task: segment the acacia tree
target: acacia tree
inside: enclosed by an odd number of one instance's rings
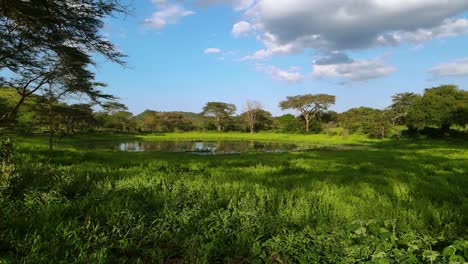
[[[236,106],[235,105],[222,102],[208,102],[203,109],[203,110],[202,114],[206,117],[211,117],[215,118],[217,131],[219,132],[223,131],[226,125],[226,121],[234,114],[236,110]]]
[[[315,118],[317,114],[326,110],[335,103],[336,97],[331,95],[323,94],[311,95],[313,94],[305,94],[307,95],[288,96],[285,100],[280,102],[279,105],[282,110],[291,109],[299,111],[302,115],[305,121],[305,129],[307,133],[310,131],[310,121]]]
[[[250,131],[250,133],[254,133],[255,132],[255,128],[258,120],[258,114],[263,110],[261,105],[258,101],[254,101],[248,100],[245,105],[244,107],[244,111],[245,111],[242,115],[244,120],[248,127]]]
[[[56,132],[57,128],[55,114],[56,116],[56,105],[62,100],[76,96],[76,99],[83,99],[82,96],[86,97],[93,103],[99,103],[103,100],[115,100],[115,97],[103,93],[98,89],[105,84],[94,82],[94,75],[85,69],[87,63],[81,64],[77,62],[74,70],[83,72],[79,77],[70,72],[69,64],[62,64],[60,60],[50,60],[51,65],[43,65],[49,69],[49,75],[47,83],[41,87],[42,97],[41,107],[47,109],[49,134],[49,150],[53,150],[53,138]]]
[[[56,74],[50,66],[50,60],[58,61],[67,68],[67,74],[72,75],[78,79],[83,74],[88,77],[92,76],[89,67],[94,64],[93,57],[98,54],[111,61],[122,64],[124,55],[119,52],[114,45],[103,36],[102,31],[104,24],[103,19],[116,13],[126,13],[127,8],[120,4],[118,0],[81,0],[67,1],[45,0],[26,1],[10,0],[0,0],[0,58],[1,86],[16,88],[21,98],[12,110],[1,114],[0,118],[4,119],[16,111],[23,104],[25,99],[40,90],[55,78]]]

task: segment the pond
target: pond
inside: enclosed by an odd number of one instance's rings
[[[249,141],[235,141],[219,140],[217,141],[153,141],[155,142],[144,141],[122,142],[116,143],[93,142],[81,143],[78,147],[83,149],[103,149],[127,152],[188,152],[201,155],[218,154],[232,154],[250,152],[287,152],[311,149],[316,147],[309,145],[291,143],[273,142]]]

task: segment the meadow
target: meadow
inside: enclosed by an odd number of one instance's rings
[[[370,140],[360,136],[343,137],[320,135],[255,134],[227,133],[172,133],[168,134],[133,136],[83,136],[61,140],[61,145],[53,151],[47,151],[47,139],[43,137],[15,137],[15,156],[16,174],[3,189],[0,198],[0,263],[380,263],[464,263],[468,258],[468,143],[464,140]],[[231,155],[196,156],[189,153],[119,152],[98,149],[88,150],[74,147],[73,143],[84,141],[120,141],[133,139],[148,140],[226,139],[284,141],[316,143],[320,146],[363,145],[367,148],[318,148],[307,151],[286,153],[246,153]]]

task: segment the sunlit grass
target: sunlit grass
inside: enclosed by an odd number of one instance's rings
[[[22,176],[8,192],[13,198],[0,200],[0,260],[40,263],[65,261],[70,262],[211,263],[215,262],[242,263],[256,262],[277,263],[355,262],[361,259],[395,259],[396,250],[402,251],[402,258],[424,260],[423,253],[428,250],[441,251],[457,240],[467,238],[468,232],[468,151],[465,141],[366,141],[369,148],[282,153],[248,153],[235,155],[199,156],[183,153],[131,153],[100,150],[80,150],[65,145],[50,153],[45,138],[19,138],[17,153],[18,169]],[[245,139],[249,134],[182,133],[143,136],[144,140],[174,139],[212,139],[217,136],[233,139]],[[256,140],[320,140],[326,136],[254,134]],[[362,138],[346,139],[345,144],[361,142]],[[337,145],[340,139],[331,137],[330,141]],[[439,256],[443,263],[447,258]]]

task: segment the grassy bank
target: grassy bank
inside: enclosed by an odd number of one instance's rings
[[[10,196],[0,198],[0,262],[54,263],[58,262],[101,263],[131,262],[138,263],[349,263],[361,262],[390,263],[448,262],[457,258],[468,258],[468,177],[468,146],[466,142],[423,141],[377,142],[355,138],[346,140],[334,137],[301,135],[180,133],[176,134],[138,136],[146,140],[177,139],[239,139],[304,141],[336,144],[367,143],[369,149],[300,152],[275,154],[259,153],[220,156],[199,156],[177,153],[126,153],[100,150],[86,151],[64,146],[53,152],[47,152],[45,138],[20,138],[17,147],[17,169],[20,175],[4,193]],[[80,137],[66,141],[84,140]]]

